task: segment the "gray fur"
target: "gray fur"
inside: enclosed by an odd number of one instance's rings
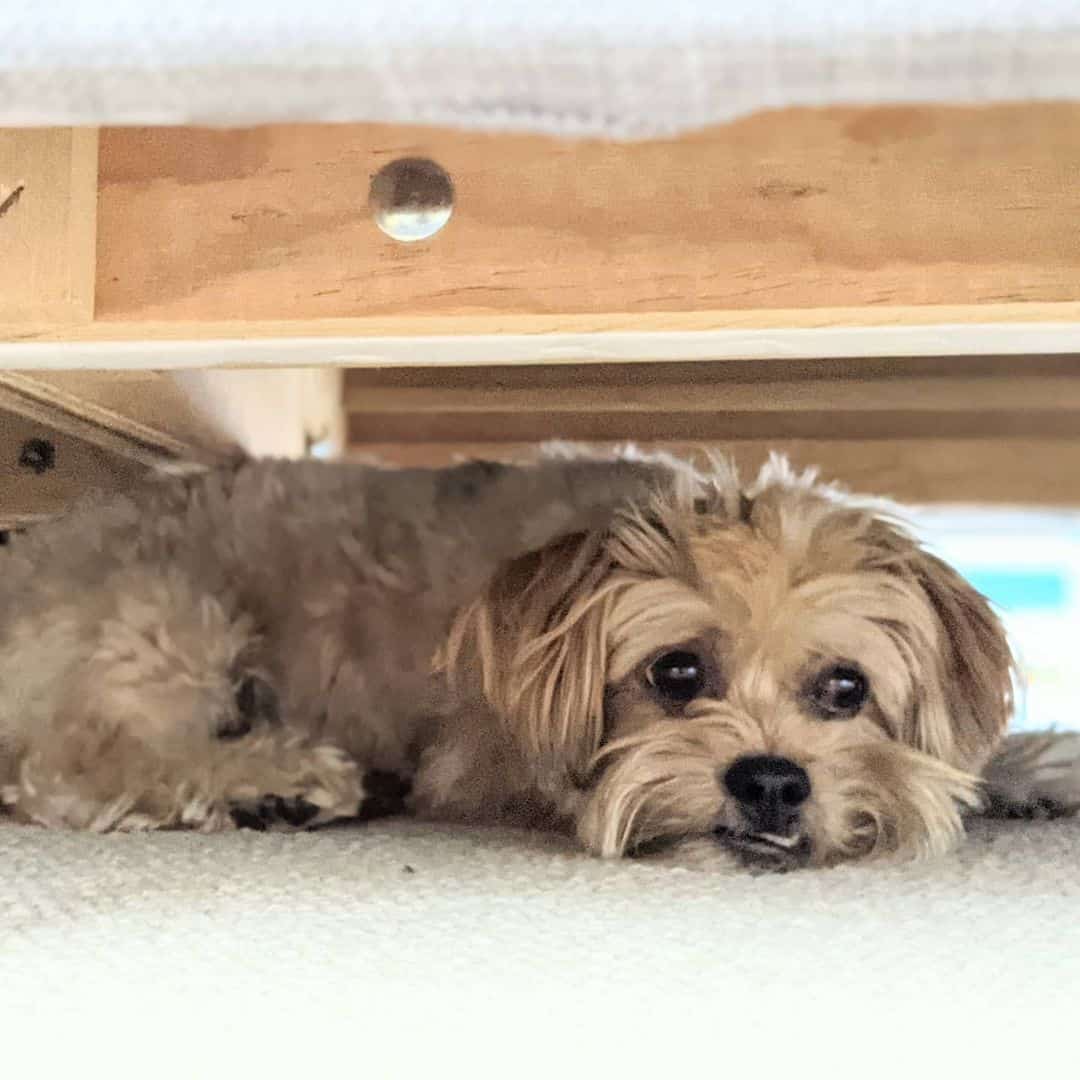
[[[243,776],[242,754],[263,747],[270,776],[299,767],[294,752],[325,751],[307,772],[319,777],[327,760],[350,775],[323,817],[348,812],[365,795],[355,767],[410,773],[436,706],[430,665],[455,610],[480,592],[499,566],[569,533],[602,528],[619,505],[646,500],[665,474],[664,466],[633,461],[577,458],[520,467],[474,463],[444,470],[394,469],[309,462],[258,461],[192,478],[159,480],[115,498],[86,500],[63,517],[18,536],[0,555],[0,778],[13,811],[46,823],[101,827],[166,824],[222,825],[225,800],[262,797]],[[79,772],[79,759],[102,754],[121,762],[112,779],[81,783],[76,797],[41,797],[56,773]],[[246,729],[251,718],[237,715],[236,697],[251,710],[264,680],[277,694],[251,739],[217,739]],[[153,773],[160,793],[154,799],[128,790],[141,769]],[[273,794],[303,797],[303,783]],[[206,769],[234,779],[203,782]],[[133,710],[169,715],[120,718]],[[183,761],[171,777],[162,760]]]
[[[707,627],[744,609],[716,607],[713,587],[775,599],[777,582],[803,581],[827,555],[850,581],[834,615],[849,620],[874,601],[874,567],[905,574],[917,670],[907,673],[923,712],[924,734],[848,726],[869,745],[836,755],[837,730],[791,713],[789,754],[837,758],[816,782],[820,862],[847,851],[847,833],[860,818],[843,800],[874,793],[889,838],[907,821],[907,849],[943,850],[959,830],[959,808],[975,804],[976,771],[997,746],[987,772],[989,810],[1035,816],[1072,811],[1080,804],[1080,736],[1015,737],[998,746],[1010,705],[1008,643],[981,596],[892,527],[773,463],[748,495],[723,460],[704,475],[673,459],[586,458],[577,450],[524,467],[474,463],[444,470],[395,470],[344,464],[253,462],[191,478],[158,480],[121,496],[90,499],[0,549],[0,801],[19,820],[84,829],[309,825],[403,809],[444,819],[574,825],[590,850],[616,854],[629,846],[621,825],[639,792],[669,792],[674,768],[686,773],[678,799],[662,805],[676,831],[714,829],[721,795],[715,779],[729,739],[761,752],[764,727],[749,713],[723,718],[719,699],[690,724],[659,710],[653,739],[649,695],[619,692],[626,673],[609,672],[611,640],[629,632],[639,661],[684,641],[708,610]],[[592,794],[583,784],[612,722],[624,724],[621,765],[592,772]],[[836,766],[845,761],[863,771],[846,785]],[[769,662],[782,660],[786,637],[770,642]]]
[[[994,817],[1039,819],[1066,816],[1080,812],[1080,732],[1050,732],[1015,732],[1004,741],[984,771],[984,801],[987,814]]]

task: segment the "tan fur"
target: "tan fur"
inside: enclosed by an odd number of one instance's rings
[[[673,486],[650,506],[626,509],[606,535],[568,542],[505,570],[486,595],[463,612],[451,634],[445,662],[493,708],[503,738],[531,765],[537,790],[560,795],[560,808],[574,814],[581,842],[600,855],[618,855],[659,839],[692,839],[739,825],[739,814],[719,778],[742,755],[777,754],[806,768],[814,788],[803,821],[815,863],[882,853],[913,855],[942,852],[962,833],[961,812],[977,804],[977,773],[1004,732],[1012,707],[1012,660],[1002,628],[983,598],[884,514],[798,476],[777,460],[765,470],[743,500],[728,468]],[[692,639],[709,641],[727,681],[723,699],[694,701],[672,718],[649,695],[641,672],[649,659]],[[807,715],[798,698],[799,680],[818,658],[859,661],[875,688],[871,704],[853,720],[826,721]]]
[[[20,820],[78,828],[230,827],[237,812],[256,823],[265,801],[301,799],[307,825],[355,815],[368,799],[364,771],[410,777],[442,705],[430,663],[457,607],[478,593],[501,565],[570,532],[602,528],[617,504],[647,497],[667,470],[641,461],[562,457],[525,470],[477,463],[443,471],[379,469],[314,463],[256,462],[194,478],[163,480],[104,501],[91,497],[62,518],[15,537],[0,553],[0,792],[10,813]]]
[[[0,588],[0,779],[10,812],[26,821],[91,828],[222,827],[269,795],[302,799],[314,808],[310,824],[353,814],[366,797],[365,772],[393,772],[413,782],[412,810],[426,817],[569,828],[593,853],[617,855],[671,842],[693,845],[739,831],[742,819],[722,780],[726,768],[747,754],[777,754],[805,768],[813,790],[800,819],[809,861],[820,864],[881,854],[918,855],[945,851],[961,832],[961,813],[977,803],[977,774],[1003,733],[1011,708],[1012,660],[1000,625],[984,600],[878,507],[853,500],[775,461],[745,490],[726,461],[712,458],[700,470],[669,458],[597,461],[564,451],[539,467],[397,474],[373,469],[266,465],[93,506],[19,540]],[[801,688],[822,662],[855,661],[871,679],[872,698],[858,716],[828,722],[808,713]],[[717,673],[713,690],[675,711],[657,699],[645,675],[652,659],[691,642]],[[272,686],[280,716],[239,716],[245,679]],[[221,738],[243,721],[252,729],[237,738]]]

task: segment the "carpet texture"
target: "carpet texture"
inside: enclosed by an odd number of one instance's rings
[[[802,1076],[809,1060],[839,1076],[969,1076],[1080,1060],[1074,1033],[1080,1010],[1080,820],[1034,824],[977,824],[965,847],[947,859],[905,866],[865,866],[757,877],[729,869],[593,860],[542,836],[390,823],[296,835],[85,835],[1,826],[0,1034],[7,1076],[148,1076],[531,1076],[727,1074],[754,1068],[754,1077]]]
[[[1074,0],[719,0],[544,0],[303,0],[51,0],[4,5],[0,42],[0,125],[171,123],[251,124],[272,121],[379,121],[616,137],[662,135],[729,119],[758,109],[800,105],[1044,100],[1080,98],[1080,10]]]

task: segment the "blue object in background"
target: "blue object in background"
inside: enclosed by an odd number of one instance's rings
[[[1080,667],[1076,648],[1080,637],[1080,511],[1049,511],[1023,508],[938,506],[919,510],[915,516],[921,533],[934,551],[956,568],[1000,610],[1021,672],[1016,714],[1011,725],[1013,730],[1080,730]]]
[[[980,568],[964,574],[973,586],[989,598],[991,602],[1006,612],[1034,611],[1047,612],[1066,609],[1070,604],[1069,583],[1066,575],[1060,571],[1026,569],[1020,570]]]

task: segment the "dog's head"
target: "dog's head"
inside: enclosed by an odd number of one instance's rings
[[[1003,732],[1011,711],[1012,660],[1003,629],[983,597],[886,514],[794,474],[778,459],[745,492],[722,461],[707,474],[684,472],[651,505],[628,508],[603,535],[570,538],[506,569],[483,598],[462,614],[451,638],[451,653],[475,657],[486,695],[547,791],[563,789],[583,843],[598,854],[615,855],[705,836],[751,860],[780,865],[817,864],[887,852],[911,855],[945,850],[961,831],[961,810],[976,801],[976,773]]]

